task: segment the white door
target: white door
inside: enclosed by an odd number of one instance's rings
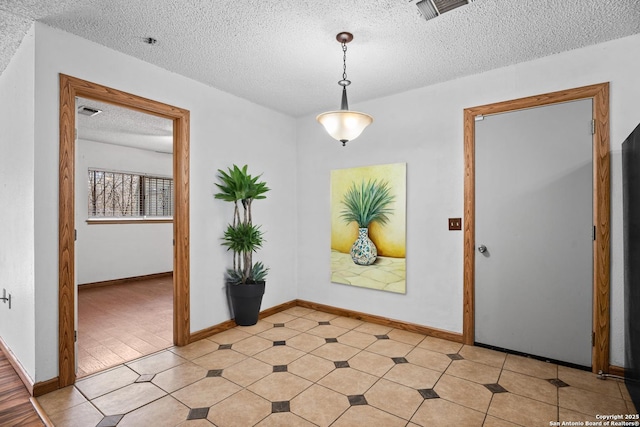
[[[592,350],[592,257],[593,225],[592,136],[591,132],[592,100],[588,99],[489,116],[475,122],[476,206],[475,315],[475,342],[583,366],[590,367]]]

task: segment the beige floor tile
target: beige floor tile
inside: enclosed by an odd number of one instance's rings
[[[301,332],[305,332],[317,326],[318,326],[318,322],[313,320],[302,318],[297,318],[284,324],[285,326],[290,329],[296,330]]]
[[[174,367],[154,376],[151,382],[165,391],[170,393],[193,383],[206,377],[207,369],[192,363],[187,363]]]
[[[627,409],[627,413],[630,414],[638,414],[639,412],[632,401],[627,400],[626,403]]]
[[[280,323],[286,323],[296,319],[297,317],[298,316],[293,316],[289,314],[283,313],[285,312],[280,312],[262,319],[262,320],[273,324]]]
[[[228,397],[241,390],[241,387],[222,377],[207,377],[175,392],[170,395],[190,408],[195,408],[210,407]]]
[[[350,367],[376,376],[381,377],[386,374],[389,370],[395,366],[395,363],[390,358],[366,351],[362,351],[348,360]]]
[[[283,311],[283,313],[295,316],[301,317],[306,315],[314,311],[314,310],[309,308],[298,306],[294,306],[296,307],[293,307]]]
[[[236,327],[212,336],[207,339],[220,344],[232,344],[246,338],[250,337],[253,334],[243,331]]]
[[[543,379],[550,379],[557,378],[558,368],[556,364],[540,361],[535,359],[509,354],[506,358],[503,368],[504,369]]]
[[[164,397],[125,415],[118,424],[118,427],[159,426],[163,425],[172,426],[177,425],[186,420],[190,409],[169,395]]]
[[[390,339],[379,339],[366,348],[367,351],[379,354],[384,356],[391,357],[403,357],[407,355],[407,354],[415,348],[413,346]]]
[[[483,427],[519,427],[517,424],[502,420],[492,416],[487,415],[484,422]]]
[[[315,382],[322,378],[335,369],[335,364],[328,360],[311,354],[307,354],[288,365],[288,372],[304,378],[310,381]]]
[[[353,330],[363,333],[374,335],[384,335],[390,332],[393,328],[387,326],[371,323],[365,322]]]
[[[353,318],[343,317],[337,317],[333,319],[331,319],[331,324],[337,326],[347,329],[353,329],[363,324],[364,322]]]
[[[268,329],[258,334],[258,336],[271,341],[285,341],[300,334],[302,332],[297,330],[284,327],[273,327],[275,328]]]
[[[247,326],[237,326],[236,329],[249,334],[257,334],[267,329],[273,328],[273,324],[269,322],[267,322],[263,320],[259,320],[255,325]]]
[[[622,398],[616,398],[600,393],[595,393],[587,390],[571,387],[563,387],[558,389],[559,406],[565,408],[589,415],[602,414],[626,413],[627,409],[625,402]]]
[[[218,349],[219,344],[214,342],[207,339],[203,339],[181,347],[173,347],[169,349],[172,352],[185,359],[190,360],[200,357],[204,355],[212,352]]]
[[[87,402],[87,400],[74,386],[69,386],[44,395],[37,398],[38,402],[47,414],[53,414],[83,403]]]
[[[270,402],[247,390],[242,390],[211,407],[207,419],[219,427],[245,427],[254,425],[268,416],[271,412],[272,406]]]
[[[331,325],[319,325],[307,331],[307,333],[315,335],[324,338],[337,338],[344,334],[350,330],[340,327]]]
[[[453,426],[478,427],[482,426],[486,414],[456,404],[445,399],[429,399],[425,400],[416,412],[411,421],[423,427],[448,426]]]
[[[462,347],[461,343],[454,342],[438,338],[427,336],[422,342],[417,345],[418,347],[437,352],[445,354],[454,354],[458,352]]]
[[[273,372],[273,366],[253,358],[248,358],[234,365],[224,369],[222,373],[222,376],[239,385],[245,387],[265,377]]]
[[[248,389],[260,396],[272,402],[281,401],[288,401],[313,384],[311,382],[288,372],[279,372],[271,374],[249,386]]]
[[[407,331],[399,329],[394,329],[387,333],[390,339],[400,342],[414,346],[418,345],[422,341],[425,339],[425,335],[420,334]]]
[[[164,391],[150,382],[143,383],[135,383],[92,400],[93,405],[104,414],[107,416],[112,415],[124,414],[143,406],[166,395]]]
[[[127,364],[128,367],[141,375],[150,374],[156,374],[171,368],[187,362],[187,360],[170,351],[163,351],[152,355],[148,356]]]
[[[632,399],[628,389],[624,381],[615,381],[617,382],[622,396],[624,400],[629,401],[633,400]]]
[[[594,414],[590,415],[584,414],[564,408],[560,407],[559,410],[559,421],[570,422],[576,422],[595,421],[602,421],[596,418]]]
[[[273,346],[273,341],[257,336],[253,336],[237,342],[232,345],[232,349],[243,354],[250,356],[265,350]]]
[[[339,368],[334,370],[317,382],[317,383],[347,396],[352,395],[360,395],[365,393],[379,378],[352,368]]]
[[[616,380],[600,380],[594,373],[562,366],[558,366],[558,378],[573,387],[579,388],[593,392],[605,394],[612,397],[619,398],[623,398],[620,389]]]
[[[314,427],[314,424],[313,424],[294,414],[290,412],[284,412],[280,413],[274,413],[270,415],[256,425],[255,427]]]
[[[286,341],[287,345],[297,349],[305,352],[309,352],[317,348],[326,343],[325,339],[315,335],[311,335],[306,333],[302,333]]]
[[[502,368],[506,358],[506,353],[496,351],[476,346],[469,346],[465,345],[460,349],[459,354],[465,358],[465,359],[480,363],[495,367]]]
[[[353,347],[349,346],[339,343],[328,343],[318,348],[311,353],[332,361],[346,361],[356,355],[360,350]]]
[[[314,311],[303,316],[304,318],[317,321],[319,322],[322,321],[330,321],[338,316],[333,314],[319,311]]]
[[[419,392],[411,388],[403,386],[394,382],[383,379],[381,379],[375,384],[364,394],[367,401],[370,405],[387,412],[407,420],[411,419],[415,412],[424,400]]]
[[[442,398],[455,403],[484,413],[486,412],[493,396],[492,392],[482,385],[470,381],[444,374],[439,380],[434,388],[435,392]]]
[[[287,365],[297,359],[305,355],[305,352],[301,351],[286,345],[282,346],[274,346],[253,356],[258,359],[273,366],[280,365]]]
[[[551,421],[557,421],[558,411],[557,407],[538,401],[515,395],[511,393],[499,393],[494,395],[488,410],[489,415],[527,427],[549,426]]]
[[[361,349],[363,349],[367,347],[376,341],[378,341],[376,337],[370,334],[365,334],[360,332],[354,331],[349,331],[343,335],[338,338],[338,342],[354,347]]]
[[[93,399],[100,396],[133,383],[139,378],[139,374],[124,365],[119,367],[85,378],[76,382],[75,387],[88,399]]]
[[[331,427],[354,427],[358,426],[385,427],[404,427],[407,422],[401,418],[395,416],[371,406],[367,405],[351,406]]]
[[[319,385],[313,385],[307,389],[290,401],[290,408],[291,412],[319,426],[324,427],[328,426],[336,420],[350,405],[346,396]]]
[[[451,359],[444,354],[437,352],[417,347],[408,353],[405,357],[409,362],[423,367],[441,372],[443,372],[448,368],[451,363]]]
[[[57,427],[95,427],[104,417],[91,403],[87,401],[78,405],[53,413],[46,411],[52,423]]]
[[[422,389],[431,389],[439,379],[442,374],[440,372],[431,370],[420,366],[409,363],[400,363],[391,368],[384,376],[385,379],[413,388],[417,390]]]
[[[233,365],[247,358],[247,356],[231,349],[226,349],[224,350],[218,350],[193,360],[192,362],[209,370],[219,369],[223,369]]]
[[[196,419],[192,420],[186,420],[176,425],[178,426],[175,427],[216,427],[213,424],[206,419]]]
[[[469,380],[481,384],[488,384],[497,383],[501,370],[497,368],[471,361],[467,360],[457,360],[452,362],[448,369],[444,372],[450,375]]]
[[[557,405],[558,388],[545,380],[518,373],[510,371],[503,370],[498,383],[508,391],[515,394],[554,405]]]

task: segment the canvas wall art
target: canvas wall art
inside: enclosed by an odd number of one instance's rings
[[[336,170],[331,171],[331,282],[404,294],[406,287],[406,163],[396,163]]]

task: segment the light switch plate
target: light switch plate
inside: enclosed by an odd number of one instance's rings
[[[449,230],[461,230],[461,226],[462,222],[461,218],[449,218],[448,222],[449,224]]]

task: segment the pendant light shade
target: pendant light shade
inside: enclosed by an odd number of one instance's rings
[[[336,111],[331,111],[320,114],[316,118],[319,123],[323,125],[325,129],[330,136],[346,145],[346,142],[350,141],[358,137],[367,126],[372,123],[373,119],[370,115],[364,113],[346,110],[340,110]]]
[[[342,142],[344,147],[347,142],[356,138],[362,133],[365,128],[373,122],[373,117],[364,113],[348,110],[348,104],[346,87],[352,83],[347,79],[346,68],[346,53],[347,49],[346,44],[350,42],[353,38],[352,34],[345,32],[337,34],[336,39],[341,43],[343,52],[343,78],[338,83],[342,88],[342,93],[341,110],[331,111],[319,114],[315,119],[322,125],[332,138]]]

